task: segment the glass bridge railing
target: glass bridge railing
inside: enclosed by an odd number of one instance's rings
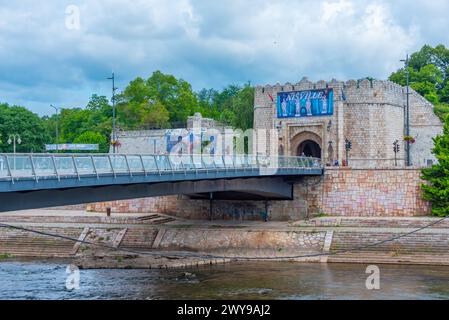
[[[292,169],[296,168],[309,169],[322,168],[321,159],[305,157],[237,155],[157,155],[109,154],[0,154],[0,180],[12,180],[22,178],[32,178],[36,180],[50,177],[62,178],[75,176],[79,178],[83,176],[125,175],[142,174],[163,174],[181,172],[188,173],[204,171],[255,170],[263,168],[280,169]]]

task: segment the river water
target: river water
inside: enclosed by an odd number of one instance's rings
[[[37,262],[0,262],[0,299],[449,299],[449,267],[415,266],[400,266],[388,265],[380,266],[380,290],[367,290],[365,283],[367,278],[366,265],[338,264],[310,264],[270,262],[250,263],[237,263],[187,270],[79,270],[79,289],[67,290],[66,279],[75,275],[66,273],[67,264],[62,262]]]

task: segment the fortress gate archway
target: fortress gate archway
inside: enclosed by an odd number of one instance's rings
[[[293,156],[301,156],[303,155],[318,158],[323,158],[322,141],[321,137],[315,133],[308,131],[304,131],[295,135],[291,140],[290,144],[291,148],[290,153]]]

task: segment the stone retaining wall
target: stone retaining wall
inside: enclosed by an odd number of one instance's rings
[[[330,215],[353,216],[408,216],[425,215],[430,214],[430,204],[422,199],[421,185],[423,182],[420,177],[421,173],[421,169],[328,169],[325,176],[325,181],[321,186],[323,195],[320,209],[325,213]]]
[[[157,248],[168,249],[179,249],[207,251],[213,251],[225,249],[230,250],[234,249],[237,250],[254,249],[263,250],[277,250],[281,251],[291,249],[299,249],[315,251],[321,251],[323,247],[326,232],[302,232],[270,231],[266,230],[262,231],[230,230],[219,229],[215,230],[184,230],[166,229]]]
[[[267,203],[263,201],[213,201],[212,210],[215,219],[236,220],[260,220],[267,206],[272,220],[297,220],[319,214],[339,216],[420,216],[430,214],[430,204],[422,199],[422,194],[420,186],[423,182],[420,178],[421,170],[416,168],[406,169],[362,169],[340,168],[327,168],[324,177],[305,178],[294,186],[294,201],[271,201]],[[168,196],[164,197],[150,198],[92,204],[87,206],[88,211],[106,211],[106,207],[111,207],[113,212],[133,212],[144,213],[157,212],[176,216],[188,219],[209,219],[209,201],[203,200],[191,200],[178,196]]]

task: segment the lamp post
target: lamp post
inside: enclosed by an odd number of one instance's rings
[[[406,119],[405,123],[406,131],[406,136],[410,138],[410,103],[409,99],[410,93],[410,82],[409,61],[409,57],[407,53],[406,59],[400,61],[405,63],[406,81]],[[410,142],[407,138],[406,145],[406,164],[407,166],[411,166],[410,146]]]
[[[118,88],[115,87],[115,74],[116,73],[112,72],[112,76],[106,79],[111,80],[112,80],[112,91],[113,117],[113,130],[112,135],[113,149],[113,153],[116,153],[116,141],[117,143],[116,136],[116,116],[115,97],[115,92]]]
[[[9,136],[8,141],[7,141],[9,145],[13,144],[14,162],[14,170],[16,170],[16,143],[19,144],[21,144],[22,141],[20,135],[18,134],[12,134],[10,135]]]
[[[52,105],[49,106],[53,108],[54,108],[56,113],[56,151],[58,154],[59,150],[59,131],[58,127],[59,123],[59,109],[61,108],[58,108]]]

